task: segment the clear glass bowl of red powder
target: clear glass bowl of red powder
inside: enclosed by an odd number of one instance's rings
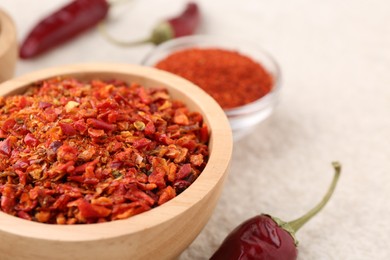
[[[254,131],[257,125],[270,116],[276,105],[281,86],[281,74],[279,66],[273,57],[254,43],[248,43],[240,39],[203,35],[182,37],[163,43],[150,52],[143,61],[143,65],[152,66],[175,74],[187,79],[200,87],[215,99],[224,110],[229,120],[233,133],[234,139],[238,140]]]

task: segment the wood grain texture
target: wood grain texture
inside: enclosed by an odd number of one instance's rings
[[[179,99],[185,102],[191,110],[196,110],[202,113],[211,130],[211,137],[210,146],[211,154],[207,165],[201,175],[188,189],[172,200],[158,207],[129,219],[97,224],[77,225],[64,226],[43,224],[24,220],[0,212],[0,254],[2,260],[64,259],[175,259],[191,243],[200,232],[210,217],[218,199],[229,168],[232,151],[232,138],[229,123],[223,111],[215,101],[202,90],[188,81],[169,73],[150,68],[132,65],[114,64],[80,64],[48,69],[36,72],[10,80],[0,84],[0,96],[9,95],[23,92],[28,84],[35,81],[59,75],[76,77],[81,79],[100,78],[114,78],[124,80],[128,82],[138,82],[146,87],[159,86],[166,87],[174,99]]]
[[[14,74],[17,58],[17,43],[16,28],[14,23],[10,16],[2,10],[0,8],[0,83],[6,80],[11,78]]]

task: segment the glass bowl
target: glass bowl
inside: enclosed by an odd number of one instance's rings
[[[240,139],[253,131],[255,127],[265,119],[270,116],[277,102],[279,93],[281,88],[281,72],[279,66],[273,57],[256,44],[237,39],[205,35],[190,36],[182,37],[168,41],[158,46],[149,53],[147,55],[141,63],[146,66],[154,66],[160,61],[175,52],[192,48],[217,48],[226,50],[235,51],[250,58],[261,65],[270,74],[273,79],[273,85],[270,92],[262,97],[250,103],[241,106],[228,109],[223,109],[228,118],[233,132],[233,136],[235,141]]]

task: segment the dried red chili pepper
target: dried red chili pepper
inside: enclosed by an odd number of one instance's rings
[[[29,88],[25,94],[0,98],[0,208],[3,212],[29,220],[47,223],[70,224],[103,222],[126,218],[158,206],[173,198],[187,188],[201,173],[207,162],[209,154],[207,143],[209,138],[207,127],[200,113],[188,110],[183,102],[172,100],[167,90],[163,88],[144,88],[137,84],[129,85],[123,82],[114,80],[107,81],[95,80],[84,82],[73,79],[54,78],[35,83]]]
[[[200,22],[200,11],[198,5],[193,2],[189,2],[186,6],[183,12],[179,16],[171,18],[166,20],[166,22],[160,22],[155,29],[151,38],[153,43],[158,44],[162,42],[170,39],[189,35],[193,34],[197,29]]]
[[[96,25],[105,18],[108,12],[109,6],[106,0],[75,0],[61,8],[49,16],[40,21],[32,30],[28,35],[22,44],[20,49],[19,56],[24,59],[32,58],[69,40]]]
[[[274,83],[271,74],[266,71],[263,66],[246,56],[235,51],[211,48],[209,49],[190,48],[173,53],[157,63],[154,67],[165,70],[183,77],[191,81],[203,89],[209,94],[225,109],[241,106],[252,102],[269,93]]]
[[[153,30],[149,38],[138,41],[129,42],[123,41],[116,39],[107,33],[106,27],[102,23],[101,30],[102,34],[111,42],[117,45],[124,46],[131,46],[148,43],[152,43],[157,45],[161,43],[171,39],[194,34],[199,25],[201,18],[200,9],[198,5],[194,2],[189,2],[184,9],[178,16],[170,18],[157,24]]]
[[[322,209],[329,200],[336,186],[341,170],[341,165],[335,161],[333,165],[335,172],[333,180],[327,193],[319,204],[302,217],[290,222],[285,222],[277,218],[264,214],[253,217],[244,222],[231,232],[226,238],[218,249],[210,259],[213,260],[238,259],[242,260],[247,259],[270,260],[273,259],[277,260],[281,259],[290,260],[296,260],[298,252],[296,247],[298,243],[295,237],[295,233],[309,220]]]

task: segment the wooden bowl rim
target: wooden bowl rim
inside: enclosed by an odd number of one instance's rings
[[[188,210],[207,196],[219,182],[223,181],[230,164],[233,143],[231,129],[225,114],[215,100],[194,84],[178,76],[154,68],[128,64],[96,63],[89,63],[85,64],[73,64],[40,70],[0,83],[0,96],[4,96],[33,82],[57,76],[75,76],[95,74],[99,73],[133,75],[146,79],[152,79],[167,87],[177,90],[189,97],[195,104],[201,108],[201,112],[207,121],[212,132],[210,147],[211,152],[209,160],[203,172],[191,186],[178,196],[164,204],[148,211],[124,220],[118,220],[105,223],[72,225],[45,224],[26,220],[12,216],[0,211],[0,231],[23,237],[28,237],[37,239],[74,242],[79,241],[89,241],[114,238],[131,234],[153,228],[176,217]]]
[[[14,44],[18,44],[16,42],[16,28],[14,23],[10,16],[3,10],[0,7],[0,57],[2,57]]]

